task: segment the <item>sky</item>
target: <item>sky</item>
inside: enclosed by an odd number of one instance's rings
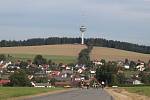
[[[54,36],[63,37],[80,37],[80,33],[79,29],[81,25],[85,25],[87,27],[87,31],[85,33],[85,38],[103,38],[111,40],[116,40],[134,43],[142,45],[146,45],[150,46],[150,40],[149,42],[150,32],[150,0],[0,0],[0,40],[25,40],[31,38],[39,38],[56,37]]]

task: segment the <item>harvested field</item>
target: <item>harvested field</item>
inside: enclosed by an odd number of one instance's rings
[[[101,59],[112,60],[110,61],[115,60],[115,61],[118,60],[123,60],[127,58],[127,59],[136,61],[139,60],[146,61],[147,63],[150,59],[150,54],[145,54],[139,53],[128,51],[116,49],[103,47],[94,47],[91,54],[91,58],[94,59]]]
[[[0,48],[0,53],[11,54],[35,54],[48,55],[52,55],[67,56],[78,56],[78,54],[82,49],[86,47],[87,46],[81,45],[71,45],[67,44],[69,45],[52,45],[36,46],[31,46],[15,47],[4,47]]]
[[[66,44],[64,45],[52,45],[36,46],[31,46],[15,47],[1,47],[0,50],[0,54],[4,53],[5,54],[27,54],[30,55],[28,54],[36,55],[34,54],[49,55],[64,56],[68,56],[77,57],[80,51],[84,48],[86,48],[87,47],[83,45],[71,44]],[[91,53],[91,58],[94,59],[98,59],[115,60],[123,60],[127,58],[130,60],[134,60],[137,61],[139,59],[143,61],[147,61],[150,60],[150,54],[144,54],[138,53],[122,50],[110,48],[100,47],[94,47]]]

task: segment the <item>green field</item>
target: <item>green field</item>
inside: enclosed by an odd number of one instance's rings
[[[58,90],[62,90],[64,88],[41,88],[27,87],[0,87],[0,100],[4,100],[15,97],[25,96],[32,95],[36,94],[49,92]]]
[[[77,61],[77,57],[71,56],[65,56],[51,55],[41,55],[48,60],[52,60],[52,62],[59,63],[64,63],[68,64],[71,63],[75,63]],[[35,54],[10,54],[9,55],[8,59],[12,61],[21,60],[25,61],[28,60],[33,60],[33,58],[37,55]],[[9,54],[4,54],[7,56]]]
[[[145,95],[150,97],[150,86],[142,86],[140,87],[125,87],[126,90],[130,92],[135,93],[142,95]]]

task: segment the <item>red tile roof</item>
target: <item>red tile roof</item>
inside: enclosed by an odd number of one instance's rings
[[[3,84],[7,84],[11,81],[9,80],[0,80],[0,84],[5,85]]]

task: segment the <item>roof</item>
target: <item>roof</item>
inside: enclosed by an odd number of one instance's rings
[[[60,71],[52,71],[51,70],[50,75],[55,76],[59,76],[60,75]]]
[[[67,81],[65,82],[55,82],[56,87],[57,86],[60,86],[71,85],[71,82]]]
[[[50,84],[48,83],[35,83],[35,86],[50,86]]]
[[[0,80],[0,84],[8,84],[10,81],[11,80]]]

